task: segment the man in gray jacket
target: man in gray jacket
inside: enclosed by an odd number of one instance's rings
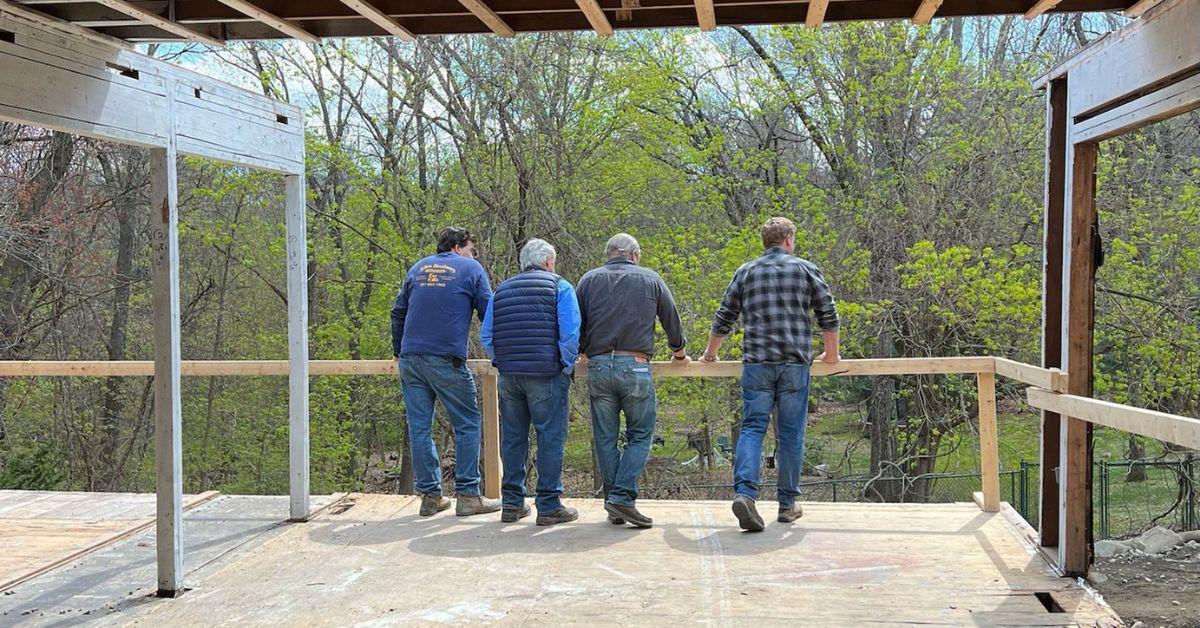
[[[687,364],[690,360],[684,352],[685,340],[679,315],[669,289],[657,272],[640,266],[640,245],[631,235],[620,233],[610,238],[606,247],[607,263],[583,275],[577,288],[582,320],[580,354],[587,356],[589,389],[596,460],[603,479],[605,506],[610,522],[620,525],[627,522],[641,528],[650,528],[653,520],[636,510],[637,481],[649,457],[656,423],[656,401],[650,361],[654,351],[655,320],[660,321],[667,336],[673,364]],[[627,443],[623,452],[618,448],[621,411],[625,414]]]

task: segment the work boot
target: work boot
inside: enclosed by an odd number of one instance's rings
[[[733,500],[732,509],[739,522],[740,527],[745,530],[755,532],[761,532],[766,528],[763,520],[756,510],[755,501],[746,495],[739,495]]]
[[[527,505],[523,504],[520,508],[512,508],[506,507],[502,509],[501,522],[504,523],[514,523],[521,519],[531,515],[531,508]]]
[[[623,525],[627,522],[622,518],[608,513],[607,519],[610,524],[617,525]]]
[[[777,521],[781,523],[792,523],[803,516],[803,509],[799,503],[794,503],[791,507],[780,506],[778,514]]]
[[[456,501],[456,515],[460,517],[491,513],[501,510],[502,506],[500,500],[484,498],[478,495],[469,496],[459,495]]]
[[[618,519],[631,524],[639,528],[648,528],[652,527],[652,519],[644,515],[637,510],[635,506],[631,505],[616,504],[611,502],[605,502],[605,509],[610,517],[610,521],[616,522],[612,519]]]
[[[577,520],[578,518],[578,513],[576,509],[563,506],[553,512],[546,514],[539,514],[536,521],[536,526],[550,526]]]
[[[449,508],[451,504],[450,499],[437,494],[423,494],[422,497],[419,515],[423,517],[428,517],[445,510]]]

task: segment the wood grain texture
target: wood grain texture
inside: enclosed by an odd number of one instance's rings
[[[997,427],[995,389],[995,373],[980,373],[977,377],[980,453],[983,502],[982,509],[987,512],[999,512],[1000,503],[998,435]]]

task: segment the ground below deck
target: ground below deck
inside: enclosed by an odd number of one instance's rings
[[[152,599],[153,565],[145,551],[152,536],[131,537],[0,595],[0,625],[16,619],[48,624],[70,618],[134,625],[293,624],[317,625],[443,623],[573,623],[762,625],[804,622],[810,625],[906,624],[1039,625],[1116,625],[1112,611],[1073,581],[1056,577],[1030,546],[1014,513],[987,514],[971,504],[909,505],[806,503],[804,519],[792,526],[771,523],[763,534],[741,533],[725,502],[644,502],[643,508],[657,523],[650,531],[609,525],[598,501],[576,500],[582,519],[572,524],[538,529],[531,518],[516,524],[500,524],[497,515],[457,519],[452,511],[430,518],[418,518],[415,497],[354,494],[307,524],[273,525],[265,513],[284,505],[277,498],[223,497],[189,511],[185,533],[194,552],[187,561],[191,591],[176,600]],[[119,570],[95,571],[98,565],[133,552],[138,582]],[[1050,612],[1037,593],[1047,594],[1063,612]]]

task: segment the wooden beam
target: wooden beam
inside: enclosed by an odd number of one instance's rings
[[[144,9],[125,0],[94,0],[99,4],[134,18],[140,21],[193,42],[202,43],[217,48],[224,48],[225,43],[218,39],[196,31]]]
[[[384,13],[366,0],[341,0],[341,2],[372,22],[393,36],[405,41],[414,41],[417,37],[393,18]]]
[[[1024,383],[1059,392],[1066,392],[1067,374],[1057,369],[1047,369],[1003,358],[995,358],[995,373],[1002,376]]]
[[[294,23],[264,10],[245,0],[218,0],[222,3],[270,27],[295,39],[311,44],[319,43],[320,39]]]
[[[150,150],[150,169],[152,300],[154,346],[154,386],[156,501],[157,590],[160,597],[174,597],[183,592],[182,505],[182,478],[181,355],[177,175],[177,156],[174,129],[169,128],[167,146]],[[172,84],[168,83],[165,113],[170,128],[174,119],[175,111]]]
[[[1200,107],[1200,73],[1164,86],[1147,94],[1076,123],[1072,128],[1071,136],[1072,142],[1099,141],[1125,134],[1153,123],[1178,116]]]
[[[843,360],[836,364],[817,363],[812,366],[812,376],[863,376],[921,374],[970,374],[995,371],[993,357],[956,357],[855,359]],[[0,361],[0,377],[57,377],[61,376],[102,377],[118,376],[133,377],[154,375],[153,363],[148,361]],[[284,376],[290,374],[290,362],[286,360],[246,360],[214,361],[195,360],[181,362],[182,376]],[[309,372],[311,376],[361,376],[397,374],[395,360],[308,360]],[[743,363],[737,361],[723,361],[712,363],[696,361],[684,366],[667,361],[652,362],[653,374],[658,377],[740,377]],[[481,375],[493,371],[488,360],[468,360],[468,364],[474,373]],[[586,377],[587,366],[581,363],[576,369],[576,377]]]
[[[1082,421],[1152,438],[1193,450],[1200,450],[1200,419],[1149,410],[1076,395],[1055,393],[1038,388],[1029,388],[1026,393],[1031,406],[1074,417]]]
[[[309,511],[310,469],[309,422],[308,302],[308,274],[305,175],[297,174],[285,177],[285,191],[288,315],[289,377],[289,457],[290,521],[306,521]]]
[[[601,8],[595,0],[576,0],[576,3],[583,13],[594,30],[599,34],[603,36],[611,36],[614,32],[613,28]]]
[[[942,5],[942,0],[922,0],[917,10],[912,18],[912,22],[917,25],[923,25],[928,24],[935,15],[938,9]]]
[[[695,5],[698,25],[701,31],[710,31],[715,30],[716,26],[715,9],[714,10],[713,0],[696,0]]]
[[[808,5],[805,22],[806,27],[813,29],[819,29],[824,21],[827,9],[829,4],[829,0],[809,0]]]
[[[1064,216],[1068,126],[1067,107],[1067,90],[1068,80],[1066,76],[1049,82],[1046,97],[1046,150],[1044,214],[1042,316],[1042,363],[1044,367],[1057,368],[1063,364],[1064,258]],[[1054,547],[1056,554],[1058,545],[1059,503],[1058,469],[1060,458],[1060,440],[1062,419],[1057,413],[1042,411],[1039,450],[1039,541],[1042,547]]]
[[[515,33],[513,29],[494,11],[481,0],[459,0],[459,2],[497,35],[505,37],[512,37]]]
[[[164,100],[169,80],[174,87],[176,152],[281,173],[303,173],[303,138],[299,108],[221,82],[174,64],[139,54],[102,38],[88,39],[60,24],[16,6],[0,12],[0,28],[14,33],[13,42],[0,40],[0,119],[141,147],[165,147],[168,134]]]
[[[1061,0],[1037,0],[1034,5],[1027,10],[1024,14],[1025,20],[1030,20],[1040,16],[1051,9],[1058,5]]]
[[[482,443],[481,464],[483,468],[482,491],[486,498],[501,498],[502,460],[500,454],[500,418],[498,384],[498,374],[490,371],[483,376],[481,390],[482,405],[481,409],[482,421]]]
[[[998,437],[995,391],[995,373],[983,372],[977,375],[978,411],[981,475],[983,500],[982,509],[987,512],[998,512],[1000,508]]]
[[[1158,4],[1162,0],[1138,0],[1123,12],[1126,17],[1135,18],[1139,17],[1152,7]]]
[[[1095,267],[1093,229],[1095,215],[1096,167],[1098,147],[1095,143],[1076,144],[1071,154],[1070,181],[1069,263],[1065,348],[1068,377],[1068,392],[1074,395],[1091,396],[1093,375],[1094,307]],[[1090,535],[1092,523],[1090,432],[1088,422],[1066,415],[1060,436],[1060,566],[1067,575],[1085,575],[1090,562]]]

